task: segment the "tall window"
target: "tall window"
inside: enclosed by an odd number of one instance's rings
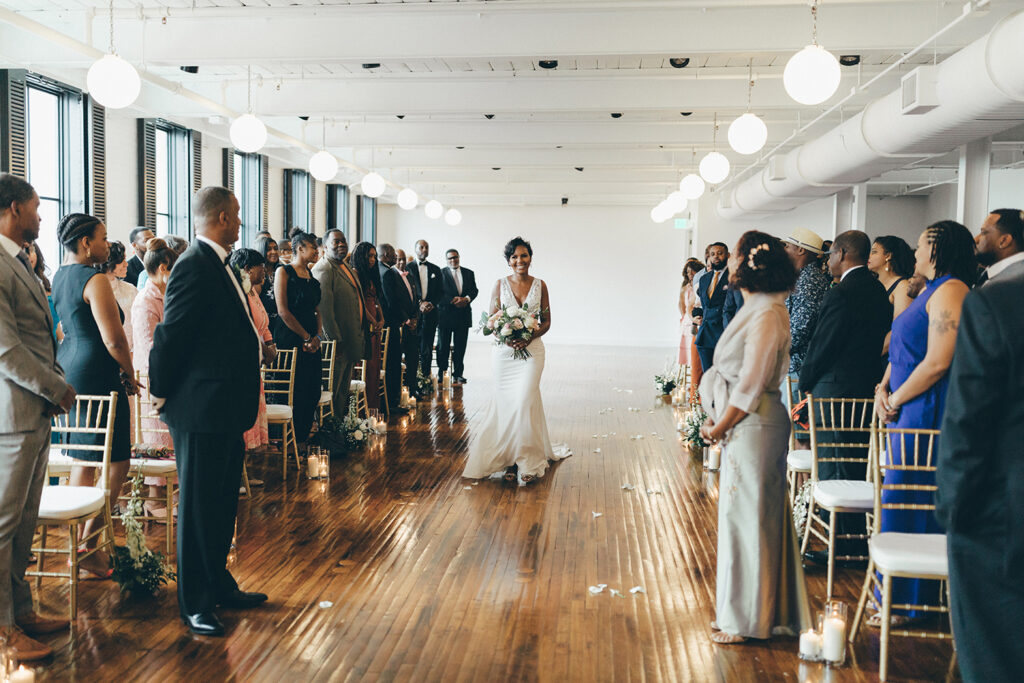
[[[157,121],[156,126],[155,164],[156,170],[156,214],[157,236],[170,234],[177,235],[187,239],[191,238],[190,219],[191,204],[190,181],[190,130],[162,121]]]
[[[340,184],[330,184],[326,186],[327,192],[327,230],[337,229],[342,231],[348,241],[354,245],[355,242],[349,232],[349,190],[347,186]]]
[[[366,241],[372,243],[376,243],[376,198],[372,198],[361,194],[357,208],[357,218],[358,228],[357,241]]]
[[[312,206],[311,197],[311,178],[308,172],[296,169],[286,169],[285,174],[285,200],[284,205],[285,217],[285,231],[286,235],[293,227],[298,227],[307,232],[312,232],[311,210]]]
[[[247,246],[252,245],[256,234],[264,229],[263,216],[263,164],[259,154],[246,154],[235,151],[233,159],[234,163],[234,192],[239,201],[242,227],[240,233],[240,244]]]

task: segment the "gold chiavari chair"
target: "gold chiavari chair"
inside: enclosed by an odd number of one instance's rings
[[[872,514],[874,505],[874,489],[869,479],[873,445],[871,439],[874,418],[873,399],[828,398],[819,399],[808,394],[808,415],[812,456],[810,479],[813,483],[812,496],[809,506],[801,553],[805,552],[812,535],[826,544],[828,553],[827,572],[827,599],[831,599],[834,581],[834,568],[836,560],[868,560],[867,556],[853,555],[835,556],[835,544],[837,540],[867,539],[867,534],[836,534],[836,518],[838,514]],[[819,469],[823,462],[836,463],[863,464],[867,472],[864,480],[833,479],[819,480]],[[822,449],[842,449],[839,456],[823,456]],[[828,511],[828,522],[822,518],[820,511]],[[863,434],[863,442],[857,438]]]
[[[160,446],[154,446],[145,443],[145,434],[170,434],[169,430],[160,418],[155,416],[151,398],[148,389],[149,384],[148,375],[136,372],[136,379],[140,384],[139,393],[131,398],[132,409],[133,439],[132,451],[134,456],[130,462],[130,476],[140,473],[144,476],[159,477],[166,479],[165,494],[162,498],[142,494],[141,500],[163,502],[166,506],[166,519],[161,519],[143,511],[140,519],[166,521],[166,551],[170,556],[175,541],[173,508],[174,496],[178,488],[178,474],[173,450]],[[128,499],[123,494],[119,499]]]
[[[936,445],[939,430],[877,427],[874,437],[876,452],[899,453],[886,462],[881,458],[873,459],[874,515],[873,533],[869,542],[869,564],[849,637],[851,643],[855,641],[868,600],[879,610],[881,618],[879,677],[882,682],[887,679],[889,637],[896,636],[944,639],[952,639],[952,632],[893,629],[890,621],[892,609],[913,610],[948,614],[948,568],[945,533],[909,533],[880,531],[882,510],[903,510],[935,512],[934,494],[937,489],[934,479],[937,458]],[[892,580],[896,577],[937,580],[944,583],[942,594],[946,596],[947,605],[892,604]],[[884,492],[900,492],[908,494],[924,494],[925,501],[899,503],[883,499]],[[895,483],[889,473],[902,472],[910,475],[908,483]],[[875,596],[875,589],[879,590],[880,602]],[[876,571],[883,577],[879,581]]]
[[[787,481],[789,489],[790,504],[795,506],[802,482],[811,474],[813,454],[810,449],[800,448],[799,437],[802,436],[809,440],[810,431],[799,427],[795,422],[791,424],[789,444],[789,452],[787,456]],[[792,414],[793,406],[800,402],[799,389],[788,374],[785,379],[785,394],[784,398],[788,412]]]
[[[321,342],[322,372],[322,390],[318,405],[320,422],[328,416],[334,415],[333,394],[333,389],[335,374],[336,341],[330,340]]]
[[[382,330],[381,341],[381,360],[378,389],[379,399],[379,405],[383,406],[385,415],[390,415],[390,408],[387,397],[385,377],[385,370],[387,366],[388,354],[388,345],[391,329],[386,327]]]
[[[368,406],[366,392],[365,371],[366,373],[366,361],[364,360],[355,365],[349,391],[350,395],[354,396],[357,414],[362,417],[368,416]]]
[[[109,471],[112,450],[117,393],[112,391],[109,395],[78,395],[69,413],[54,418],[53,432],[59,435],[63,444],[52,447],[48,477],[59,476],[72,465],[99,469],[99,480],[92,486],[48,485],[43,488],[38,516],[39,544],[32,549],[36,556],[36,568],[25,573],[35,578],[37,594],[44,577],[69,579],[70,589],[70,618],[73,623],[77,617],[79,572],[80,562],[105,548],[110,554],[114,553],[114,536],[109,504]],[[66,548],[47,547],[48,532],[51,527],[67,528],[68,538]],[[68,555],[68,571],[44,571],[44,557]],[[102,453],[100,461],[79,460],[65,456],[57,457],[54,451],[59,449],[85,453]],[[101,445],[68,443],[73,435],[103,436]],[[103,518],[100,527],[79,540],[79,528],[93,518]],[[97,540],[96,547],[78,553],[79,544],[86,544],[93,539]]]
[[[267,399],[268,426],[280,426],[282,430],[282,451],[283,459],[282,468],[283,476],[287,476],[288,450],[290,444],[294,452],[297,471],[301,472],[293,414],[293,402],[296,360],[296,349],[279,349],[273,363],[263,367],[262,371],[265,395]],[[284,403],[271,403],[272,399],[279,399]]]

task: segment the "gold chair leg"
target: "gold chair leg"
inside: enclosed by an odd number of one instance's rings
[[[43,551],[46,547],[47,540],[48,526],[43,524],[40,529],[40,551],[37,552],[36,567],[36,572],[42,572],[43,568],[43,559],[45,554]],[[37,575],[35,579],[36,594],[38,595],[41,589],[42,577]]]
[[[848,643],[854,643],[857,635],[866,606],[872,582],[871,579],[873,574],[874,568],[873,560],[869,560],[869,562],[862,589],[850,631],[848,635]]]
[[[249,480],[247,473],[247,467],[245,461],[243,460],[242,482],[245,490],[245,498],[252,498],[251,488]],[[243,454],[243,458],[245,457]]]
[[[879,672],[879,680],[883,682],[887,680],[887,671],[889,638],[891,614],[892,592],[892,578],[890,575],[883,573],[881,630],[880,637]]]
[[[71,623],[75,622],[77,617],[78,563],[78,555],[77,551],[78,541],[78,526],[75,522],[69,525],[69,534],[68,543],[70,563],[70,603],[69,607]]]
[[[830,511],[829,527],[828,532],[828,554],[827,577],[827,593],[826,600],[832,599],[835,559],[835,536],[836,512]]]
[[[168,559],[171,555],[172,551],[172,542],[175,537],[173,501],[173,492],[174,487],[170,478],[166,478],[165,483],[166,507],[166,536],[165,540],[166,552]]]

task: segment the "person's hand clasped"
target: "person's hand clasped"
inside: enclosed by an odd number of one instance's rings
[[[884,423],[890,423],[895,421],[898,417],[900,411],[898,404],[893,401],[892,396],[884,386],[879,385],[876,390],[874,407],[876,416]]]
[[[320,347],[320,341],[318,337],[314,337],[303,344],[303,350],[307,352],[312,353],[319,351]]]
[[[710,444],[713,444],[721,440],[722,436],[718,431],[713,420],[709,417],[702,426],[700,430],[700,434],[702,439]]]
[[[515,350],[521,350],[527,347],[529,342],[524,340],[519,339],[517,340],[510,340],[505,343],[509,346]]]
[[[122,383],[128,396],[133,396],[138,395],[141,388],[144,386],[131,375],[122,375]]]
[[[277,354],[277,350],[276,345],[272,342],[265,342],[263,345],[263,350],[264,364],[269,366],[275,361]]]

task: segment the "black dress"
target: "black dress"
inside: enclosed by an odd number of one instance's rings
[[[320,351],[308,352],[302,350],[304,340],[291,330],[282,320],[273,331],[275,344],[282,349],[297,349],[297,354],[293,401],[293,413],[297,440],[303,442],[308,438],[321,393],[322,372]],[[291,265],[282,267],[287,273],[287,308],[304,329],[312,333],[316,331],[316,315],[321,296],[320,283],[310,275],[305,279],[298,276]]]
[[[54,276],[52,294],[55,306],[60,317],[65,337],[58,350],[57,359],[64,370],[66,380],[79,395],[106,395],[115,390],[118,394],[115,416],[111,462],[129,461],[131,454],[131,435],[129,402],[120,378],[120,366],[106,348],[89,304],[83,300],[84,289],[92,277],[105,277],[92,267],[79,264],[63,265]],[[102,453],[98,451],[69,450],[67,454],[77,459],[92,461],[102,461]],[[70,435],[70,443],[103,445],[103,435]],[[74,415],[70,415],[69,425],[76,426]],[[118,310],[123,324],[123,314]]]

